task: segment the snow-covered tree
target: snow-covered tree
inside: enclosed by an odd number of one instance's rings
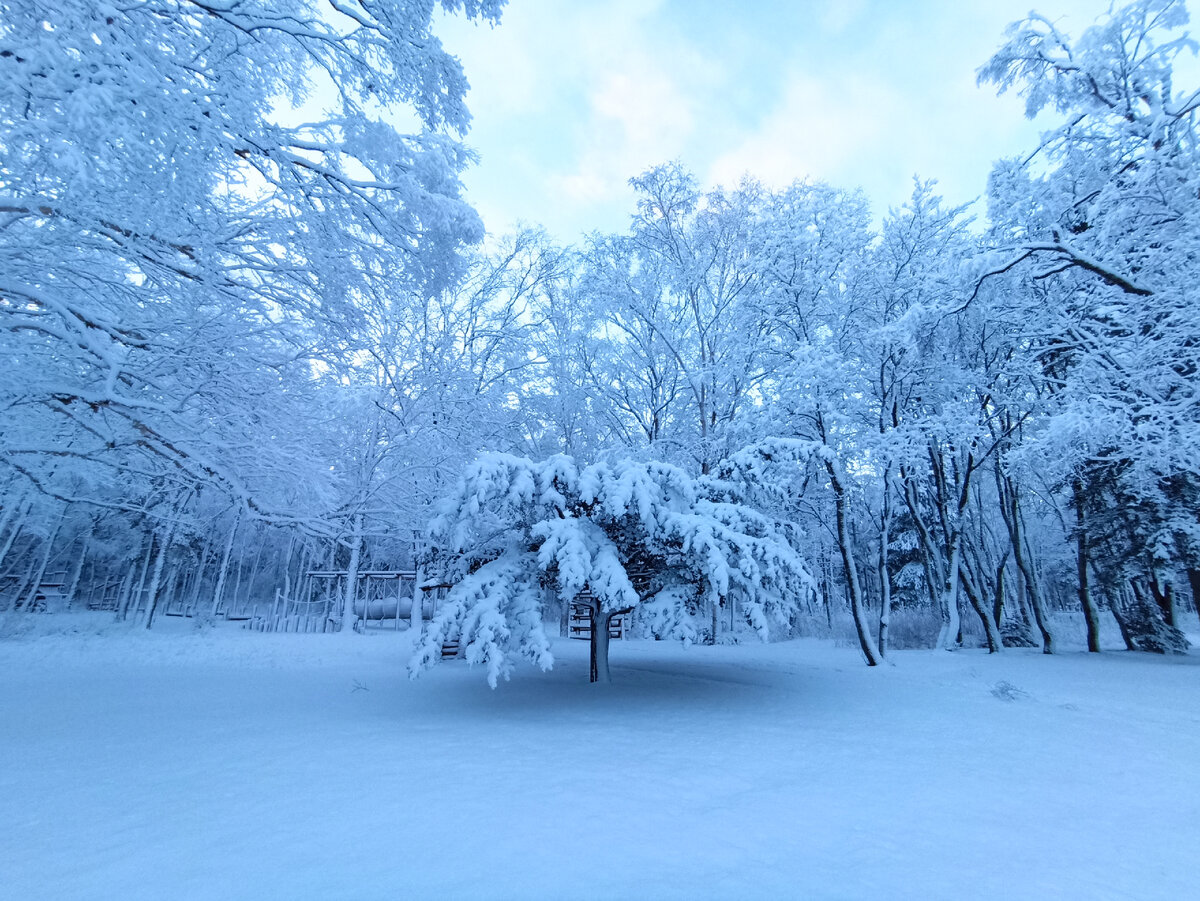
[[[369,422],[339,427],[359,409],[345,373],[365,356],[393,351],[372,328],[372,314],[394,298],[429,297],[457,285],[464,268],[460,251],[483,235],[480,221],[462,197],[458,176],[470,156],[459,141],[468,124],[463,71],[431,31],[436,8],[495,21],[504,0],[321,2],[314,0],[160,0],[123,4],[68,0],[60,3],[0,2],[0,355],[18,376],[0,381],[3,538],[15,585],[39,570],[27,561],[68,559],[74,548],[99,554],[104,543],[84,541],[93,526],[40,529],[58,520],[62,505],[87,507],[128,518],[141,540],[100,560],[94,581],[170,587],[179,554],[195,554],[179,577],[194,569],[223,594],[227,570],[262,554],[233,540],[294,543],[275,532],[239,524],[255,519],[338,543],[351,554],[354,515],[387,478],[350,478],[378,466],[381,431]],[[219,522],[218,565],[205,567],[213,549],[191,539]],[[140,560],[151,562],[148,577],[128,579]]]
[[[806,566],[789,542],[788,527],[739,502],[735,483],[695,478],[669,464],[628,460],[579,468],[571,458],[559,455],[540,462],[494,453],[472,463],[431,527],[432,539],[442,552],[443,578],[454,585],[412,662],[413,674],[437,661],[445,639],[461,639],[469,662],[485,664],[490,685],[509,674],[514,656],[525,657],[546,670],[554,663],[543,619],[554,600],[567,605],[588,588],[592,625],[591,681],[609,681],[608,632],[612,616],[638,608],[657,636],[697,639],[699,614],[710,605],[732,604],[765,641],[772,623],[784,624],[812,584]]]
[[[753,253],[755,224],[763,191],[748,179],[732,190],[718,188],[702,193],[695,177],[677,162],[651,168],[630,181],[637,193],[637,207],[630,233],[622,236],[594,236],[585,251],[579,289],[594,314],[597,329],[589,364],[597,390],[629,424],[630,439],[651,444],[650,455],[705,472],[734,448],[725,435],[730,424],[750,398],[761,375],[759,355],[761,328],[752,299],[758,271]]]
[[[985,279],[1003,272],[1021,273],[1031,286],[1012,297],[1024,305],[1039,357],[1054,393],[1054,409],[1037,436],[1045,467],[1057,471],[1075,511],[1080,602],[1088,616],[1090,649],[1099,649],[1089,574],[1101,545],[1123,565],[1104,576],[1110,595],[1128,582],[1139,624],[1162,624],[1151,644],[1180,646],[1181,635],[1170,635],[1173,583],[1179,570],[1197,570],[1194,539],[1200,519],[1186,499],[1194,496],[1200,435],[1200,347],[1194,326],[1200,316],[1195,286],[1200,279],[1200,89],[1177,90],[1172,61],[1197,46],[1182,30],[1189,18],[1181,0],[1138,0],[1115,8],[1075,41],[1036,14],[1010,27],[1007,42],[980,72],[980,79],[1023,94],[1030,115],[1050,107],[1066,120],[1044,136],[1041,151],[1028,159],[999,163],[992,175],[989,201],[997,250]]]
[[[454,137],[468,125],[462,70],[430,31],[435,3],[240,2],[185,0],[115,4],[67,0],[61,3],[0,3],[0,285],[0,350],[26,377],[0,385],[0,405],[20,404],[36,422],[36,432],[60,435],[41,458],[22,440],[20,473],[42,486],[60,454],[91,458],[128,445],[236,496],[248,492],[226,450],[240,442],[239,429],[253,419],[251,392],[274,376],[286,384],[311,378],[314,345],[336,354],[339,336],[362,300],[392,284],[439,286],[458,273],[457,249],[481,236],[479,219],[460,197],[458,175],[468,156]],[[443,8],[495,18],[501,0],[444,0]],[[319,93],[323,112],[303,122],[297,106]],[[418,132],[406,135],[390,123],[408,109]]]

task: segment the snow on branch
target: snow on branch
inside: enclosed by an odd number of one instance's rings
[[[457,638],[465,643],[469,661],[487,663],[490,684],[508,673],[510,656],[524,656],[546,669],[552,662],[541,616],[552,599],[569,604],[587,588],[599,619],[649,604],[651,626],[672,637],[695,637],[689,624],[702,606],[717,607],[736,601],[740,615],[766,640],[771,622],[784,623],[813,584],[808,569],[789,542],[787,528],[749,506],[725,500],[719,480],[699,480],[666,463],[626,460],[613,464],[600,463],[579,469],[571,458],[559,455],[540,462],[504,454],[487,454],[468,467],[455,491],[446,498],[430,529],[444,581],[453,583],[445,604],[410,665],[413,675],[438,661],[443,640]]]

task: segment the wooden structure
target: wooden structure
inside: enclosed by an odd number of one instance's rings
[[[28,612],[55,612],[68,607],[76,585],[65,572],[28,571],[23,578],[14,573],[10,573],[0,578],[0,609],[22,609]]]
[[[346,571],[313,571],[304,574],[297,596],[291,597],[277,589],[272,603],[224,602],[214,611],[216,616],[231,621],[243,622],[246,628],[266,632],[322,633],[335,631],[339,628],[338,616],[344,604]],[[373,623],[381,626],[388,620],[397,631],[402,621],[411,622],[417,574],[414,570],[359,571],[353,609],[356,629],[364,629]],[[421,618],[427,620],[432,618],[446,586],[422,586]],[[199,611],[181,601],[170,601],[161,612],[165,616],[192,617]]]
[[[68,600],[68,587],[64,581],[41,581],[35,590],[31,609],[40,611],[51,610],[57,610],[65,606]]]
[[[568,634],[570,638],[590,641],[592,630],[593,604],[577,600],[570,603],[568,623]],[[631,612],[614,614],[609,621],[609,639],[628,639],[631,622]],[[586,590],[576,597],[591,598],[590,593]]]
[[[278,591],[270,610],[256,611],[247,626],[260,631],[326,632],[336,629],[335,619],[343,603],[348,572],[344,570],[338,571],[313,570],[305,573],[298,598],[288,598]],[[422,619],[432,619],[445,586],[417,586],[417,570],[364,570],[357,573],[353,607],[356,629],[365,629],[370,624],[391,620],[394,629],[399,630],[401,621],[411,621],[414,598],[418,591],[423,595],[419,613]]]

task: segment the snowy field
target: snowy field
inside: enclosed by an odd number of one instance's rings
[[[1116,652],[1103,655],[908,651],[887,668],[867,669],[855,650],[813,641],[711,648],[644,642],[614,642],[612,686],[588,686],[585,642],[557,641],[558,666],[548,675],[521,666],[512,681],[490,691],[480,671],[452,661],[410,683],[403,668],[409,644],[404,632],[351,636],[257,635],[237,631],[175,632],[149,634],[25,636],[0,641],[0,896],[13,899],[738,898],[1196,898],[1196,856],[1200,841],[1200,656],[1168,659]]]

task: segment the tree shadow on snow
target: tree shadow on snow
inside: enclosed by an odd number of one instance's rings
[[[627,662],[613,660],[611,684],[588,684],[587,660],[558,659],[553,670],[543,673],[528,665],[519,664],[508,682],[502,681],[493,691],[478,667],[442,680],[437,670],[421,678],[437,682],[438,714],[457,720],[464,716],[503,720],[552,721],[564,718],[626,716],[644,717],[664,713],[727,708],[752,709],[756,706],[774,710],[784,692],[778,683],[781,678],[793,681],[797,677],[763,672],[760,677],[731,667],[708,665],[678,659],[662,660],[640,658]],[[468,670],[460,660],[443,665]],[[413,688],[420,693],[420,683]]]

